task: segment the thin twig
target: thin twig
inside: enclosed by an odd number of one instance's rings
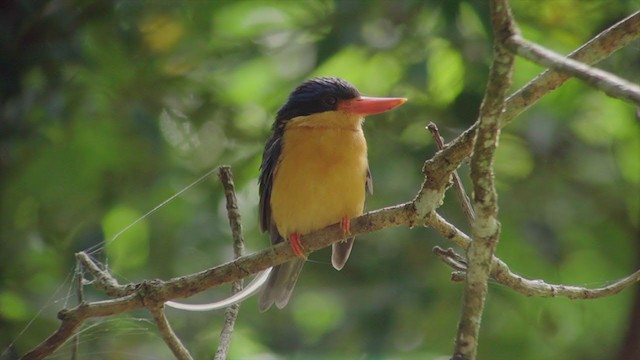
[[[558,284],[551,284],[539,279],[534,280],[525,278],[510,271],[509,267],[499,259],[495,259],[494,268],[491,275],[496,281],[524,295],[549,298],[564,297],[574,300],[585,300],[596,299],[616,294],[640,281],[640,270],[620,279],[612,281],[606,286],[595,288],[588,288],[577,286]]]
[[[452,271],[450,279],[454,282],[464,282],[466,279],[466,271]]]
[[[570,75],[575,77],[600,90],[612,97],[627,100],[640,106],[640,86],[634,84],[615,75],[563,56],[524,39],[519,36],[513,36],[508,39],[505,45],[512,51],[525,58],[539,64]]]
[[[150,306],[149,310],[153,317],[160,333],[163,339],[177,359],[182,360],[193,360],[193,358],[176,335],[169,323],[164,312],[163,306]]]
[[[491,262],[499,237],[500,227],[497,217],[498,209],[494,178],[493,159],[499,136],[499,118],[503,110],[507,91],[510,87],[514,60],[513,54],[503,47],[503,42],[514,36],[517,32],[507,0],[492,0],[490,4],[494,43],[493,61],[491,67],[486,91],[480,110],[478,130],[471,162],[471,177],[474,189],[473,201],[476,217],[472,227],[473,240],[467,252],[468,267],[464,290],[462,310],[456,338],[453,359],[467,359],[472,360],[476,358],[480,327],[487,290],[487,282],[491,268]]]
[[[75,273],[76,291],[77,300],[79,304],[84,303],[83,279],[83,275],[82,264],[78,262],[76,265]],[[75,334],[73,341],[71,352],[71,360],[76,360],[78,357],[78,352],[80,339],[79,338],[80,334]]]
[[[238,208],[232,172],[229,166],[222,166],[219,170],[218,175],[223,185],[225,192],[227,213],[232,233],[233,240],[234,256],[236,260],[244,255],[244,240],[242,232],[241,217]],[[240,309],[240,302],[229,307],[225,310],[224,323],[220,335],[220,341],[216,352],[214,356],[214,360],[222,360],[227,358],[228,351],[237,317]],[[244,281],[240,279],[233,282],[232,287],[232,295],[242,290]]]
[[[616,51],[628,45],[640,36],[640,11],[638,11],[605,30],[576,50],[571,53],[568,57],[586,64],[594,64],[606,58]],[[531,81],[508,97],[503,115],[500,121],[500,127],[504,127],[524,111],[530,107],[543,97],[563,84],[571,76],[549,69],[542,72]]]
[[[470,245],[472,241],[470,237],[462,231],[449,222],[434,210],[425,220],[425,225],[430,227],[439,232],[442,236],[451,241],[466,251]]]
[[[469,225],[473,224],[475,217],[475,215],[471,205],[470,200],[465,190],[462,182],[456,170],[452,174],[453,182],[460,205],[467,219]],[[427,127],[435,141],[436,147],[439,151],[444,149],[444,144],[443,139],[440,134],[436,123],[430,122]]]
[[[120,285],[116,279],[107,271],[103,270],[103,266],[98,265],[99,263],[90,259],[89,255],[84,252],[76,253],[76,261],[82,265],[86,271],[87,271],[93,276],[94,280],[92,284],[95,288],[103,291],[108,295],[112,297],[120,297],[132,294],[135,289],[135,285],[130,284],[126,285]]]
[[[37,346],[22,357],[21,360],[39,360],[45,358],[56,350],[68,339],[75,334],[76,330],[81,326],[85,319],[84,318],[74,317],[75,318],[62,319],[60,326],[46,339]]]
[[[466,261],[463,257],[455,252],[452,248],[444,249],[436,245],[432,250],[442,261],[451,267],[454,271],[465,272],[467,271]]]
[[[584,300],[600,298],[616,294],[634,284],[640,282],[640,270],[623,278],[613,281],[604,287],[594,288],[588,288],[570,285],[552,284],[536,279],[528,279],[512,272],[506,263],[494,256],[492,260],[491,271],[491,277],[499,283],[508,287],[524,295],[547,298],[564,297],[575,300],[579,299]],[[452,241],[465,250],[470,246],[472,241],[470,237],[434,211],[426,220],[425,224],[437,231],[444,237]],[[461,270],[459,266],[463,262],[459,254],[450,254],[451,248],[444,253],[459,263],[452,267],[457,273]],[[450,266],[449,261],[444,261]]]
[[[420,190],[413,201],[415,207],[417,218],[423,219],[432,211],[441,205],[443,198],[445,189],[448,184],[451,173],[456,170],[465,159],[472,154],[475,139],[476,129],[475,125],[465,131],[445,146],[443,150],[437,152],[432,158],[425,161],[422,170],[424,176],[424,180]]]

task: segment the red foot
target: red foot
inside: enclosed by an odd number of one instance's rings
[[[300,238],[300,234],[296,232],[295,232],[289,235],[289,242],[291,247],[294,254],[301,258],[306,259],[308,259],[307,258],[304,253]]]
[[[350,219],[348,216],[344,216],[341,220],[341,228],[343,232],[343,235],[350,235]]]

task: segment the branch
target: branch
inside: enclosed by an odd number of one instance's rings
[[[557,284],[549,284],[542,280],[535,280],[527,279],[512,272],[506,264],[497,258],[496,261],[499,265],[494,267],[492,273],[492,277],[501,284],[505,285],[514,290],[527,296],[546,297],[546,298],[565,297],[572,300],[581,299],[583,300],[596,299],[616,294],[636,283],[640,282],[640,270],[637,271],[623,278],[614,281],[604,287],[594,288],[588,288],[576,286]]]
[[[130,303],[136,300],[132,294],[118,299],[88,303],[82,303],[70,310],[64,309],[58,313],[58,317],[61,321],[61,325],[53,334],[22,358],[24,360],[43,359],[48,355],[52,353],[68,340],[82,324],[87,319],[93,317],[102,317],[124,312],[130,309]]]
[[[477,350],[480,326],[487,290],[487,282],[491,268],[491,263],[499,237],[500,225],[497,218],[498,208],[494,180],[493,159],[499,136],[499,118],[504,109],[506,93],[510,86],[513,71],[514,55],[503,46],[506,40],[513,37],[517,32],[507,0],[495,0],[490,2],[494,44],[494,51],[488,84],[480,110],[476,139],[471,164],[471,177],[474,189],[473,204],[476,217],[472,227],[473,240],[467,251],[468,266],[465,284],[461,317],[456,338],[453,359],[475,359]]]
[[[440,258],[444,263],[448,265],[456,272],[465,272],[466,274],[467,266],[466,259],[462,256],[455,252],[452,248],[444,249],[436,245],[433,249],[434,254]]]
[[[601,61],[616,51],[626,46],[640,36],[640,10],[602,32],[581,47],[570,54],[569,58],[588,64],[593,64]],[[504,127],[524,111],[534,104],[540,99],[563,84],[571,76],[552,70],[545,70],[526,85],[514,92],[507,100],[505,110],[500,122],[500,127]]]
[[[453,184],[455,188],[457,197],[461,207],[470,225],[475,221],[475,214],[472,207],[469,199],[457,171],[453,171],[452,176]],[[435,141],[437,150],[443,150],[444,146],[443,139],[436,124],[432,122],[430,122],[427,127]]]
[[[244,240],[242,232],[241,217],[238,208],[233,177],[230,167],[226,166],[221,166],[218,175],[223,185],[225,192],[227,212],[230,226],[232,231],[234,254],[234,258],[241,258],[244,254]],[[228,351],[235,324],[240,308],[240,302],[229,307],[225,310],[224,323],[220,335],[220,340],[217,351],[214,356],[214,360],[223,360],[227,358]],[[244,282],[240,279],[233,282],[232,289],[232,295],[242,290]]]
[[[21,358],[23,360],[30,360],[43,359],[55,351],[71,337],[72,337],[85,319],[74,318],[70,319],[61,319],[62,321],[58,329],[44,341],[35,348]]]
[[[162,306],[156,306],[154,307],[150,307],[149,310],[153,317],[160,333],[163,339],[177,359],[182,360],[194,360],[172,329],[166,317]]]
[[[573,76],[602,91],[611,97],[624,99],[640,105],[640,87],[632,83],[617,76],[596,68],[591,67],[581,62],[567,58],[526,40],[518,36],[513,36],[507,40],[506,46],[512,51],[525,58],[539,64]]]
[[[82,265],[77,263],[75,268],[74,281],[76,282],[75,286],[77,286],[76,293],[78,303],[82,303],[86,300],[84,300],[83,274]],[[79,333],[74,336],[71,352],[71,360],[78,360],[78,352],[80,340],[79,337]]]
[[[500,283],[524,295],[549,298],[564,297],[574,300],[584,300],[600,298],[616,294],[640,281],[640,270],[633,273],[621,279],[615,280],[606,286],[598,288],[588,288],[568,285],[547,283],[542,280],[531,280],[512,272],[506,263],[494,256],[491,265],[491,278]],[[452,241],[457,245],[466,250],[472,243],[471,238],[434,211],[426,220],[425,224],[437,231],[444,237]],[[451,249],[443,250],[437,247],[433,250],[439,258],[454,270],[452,276],[453,280],[457,280],[457,275],[462,271],[466,272],[466,261]]]

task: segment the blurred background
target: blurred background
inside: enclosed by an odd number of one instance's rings
[[[0,187],[0,350],[4,360],[26,352],[58,328],[57,311],[76,304],[73,284],[74,253],[97,245],[96,258],[106,263],[120,282],[179,276],[208,268],[233,258],[222,191],[215,174],[104,246],[104,242],[158,204],[220,164],[230,164],[234,171],[248,251],[264,249],[270,241],[257,227],[257,179],[261,153],[276,111],[296,84],[315,75],[345,77],[368,96],[407,96],[411,101],[393,112],[369,118],[365,125],[375,189],[366,206],[370,210],[411,200],[421,186],[421,164],[436,151],[425,126],[430,120],[438,124],[445,139],[452,139],[476,120],[491,60],[491,34],[486,3],[479,1],[131,1],[10,1],[0,3]],[[572,80],[503,129],[496,164],[502,234],[497,253],[518,274],[551,282],[597,287],[640,268],[640,129],[636,108]],[[449,281],[450,270],[432,255],[431,247],[452,245],[429,228],[394,228],[359,237],[348,265],[340,272],[333,271],[327,250],[312,254],[287,308],[260,314],[254,298],[242,305],[229,358],[395,358],[446,359],[451,353],[461,304],[462,284]],[[612,297],[586,301],[528,298],[492,282],[483,322],[478,358],[489,359],[632,359],[640,352],[640,293],[637,286]],[[639,8],[638,0],[548,0],[511,2],[524,36],[564,55]],[[172,358],[146,312],[142,311],[87,322],[80,333],[80,359],[147,359]],[[224,312],[197,314],[167,310],[176,332],[197,359],[213,356]],[[598,65],[636,83],[640,81],[640,41],[636,41]],[[469,229],[451,190],[439,212],[463,229]],[[543,69],[518,58],[514,78],[514,91]],[[193,300],[201,302],[225,297],[229,287],[209,291]],[[105,299],[104,295],[86,286],[87,300]],[[71,347],[67,344],[50,358],[68,358]],[[466,164],[460,171],[466,181]]]

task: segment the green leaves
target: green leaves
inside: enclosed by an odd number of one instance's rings
[[[464,86],[464,76],[465,68],[462,56],[458,51],[451,47],[447,40],[439,39],[433,41],[428,48],[429,54],[427,62],[427,69],[429,77],[427,86],[429,98],[437,106],[448,106],[460,93]]]
[[[30,315],[29,310],[22,297],[18,294],[14,292],[10,291],[4,291],[0,293],[0,317],[13,321],[22,321],[27,319]]]
[[[147,222],[143,220],[135,224],[142,214],[129,207],[120,206],[110,210],[105,216],[102,221],[102,225],[106,244],[106,253],[109,260],[109,266],[116,274],[127,270],[138,269],[144,267],[148,260],[150,251],[149,246],[149,231]]]
[[[304,333],[306,341],[312,343],[318,340],[324,335],[332,331],[345,320],[344,308],[340,302],[340,299],[334,297],[332,292],[326,292],[312,291],[300,294],[293,303],[293,315],[297,324]]]
[[[495,155],[494,164],[497,176],[502,181],[508,181],[521,180],[529,176],[533,170],[534,166],[534,160],[528,145],[521,139],[516,136],[507,133],[503,133],[500,138],[500,142]]]

